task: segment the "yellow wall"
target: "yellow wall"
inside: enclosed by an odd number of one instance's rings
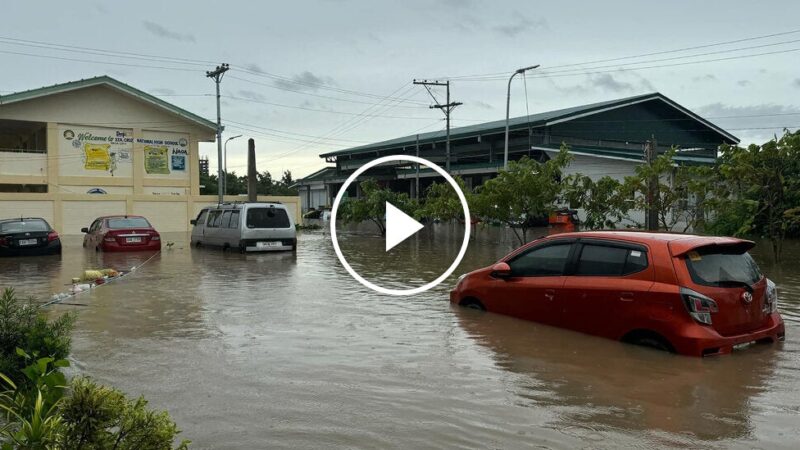
[[[48,221],[55,230],[64,235],[78,235],[82,227],[88,227],[95,218],[105,215],[128,214],[145,216],[157,230],[164,232],[185,232],[191,229],[190,220],[195,218],[202,208],[216,204],[218,197],[211,195],[183,196],[161,195],[131,195],[111,194],[103,195],[56,193],[39,194],[29,193],[0,193],[0,218],[27,217],[41,217]],[[258,201],[279,201],[285,205],[298,224],[302,221],[299,196],[259,196]],[[241,196],[227,196],[224,201],[243,201]]]

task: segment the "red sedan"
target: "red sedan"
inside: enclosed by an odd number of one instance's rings
[[[554,235],[532,242],[513,252],[494,265],[463,275],[449,297],[452,303],[614,339],[687,355],[704,356],[728,353],[755,343],[778,342],[785,338],[784,324],[777,310],[778,293],[775,284],[764,276],[748,251],[754,246],[754,242],[733,238],[638,232],[580,232]]]
[[[118,251],[156,251],[161,249],[161,242],[160,235],[144,217],[131,215],[123,216],[107,216],[98,218],[87,228],[80,230],[85,234],[83,244],[84,248],[92,248],[109,252]]]

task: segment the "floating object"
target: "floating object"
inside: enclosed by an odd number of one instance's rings
[[[81,278],[81,281],[92,281],[102,277],[105,275],[99,270],[85,270]]]
[[[116,270],[111,268],[106,268],[108,269],[103,269],[99,272],[101,272],[103,276],[110,277],[115,277],[121,275],[119,274],[121,273]]]

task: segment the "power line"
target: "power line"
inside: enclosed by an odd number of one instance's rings
[[[289,105],[242,97],[227,95],[222,95],[223,98],[249,102],[285,108],[297,109],[301,110],[326,113],[335,114],[354,116],[361,116],[363,113],[356,113],[325,109],[319,109],[293,105]],[[375,117],[394,119],[423,120],[427,120],[430,118],[424,117],[400,116],[392,116],[383,115]]]

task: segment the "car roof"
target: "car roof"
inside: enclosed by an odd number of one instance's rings
[[[658,242],[667,244],[673,256],[678,256],[697,248],[711,246],[733,246],[740,245],[747,249],[755,245],[752,241],[731,237],[707,236],[669,232],[610,230],[607,231],[590,231],[563,233],[547,236],[546,239],[557,238],[583,238],[614,239],[644,244]]]
[[[121,218],[143,218],[147,219],[143,216],[137,215],[132,215],[128,214],[130,215],[116,215],[102,216],[97,218],[96,220],[102,219]]]
[[[44,218],[38,217],[20,217],[18,218],[0,219],[0,223],[6,223],[20,221],[18,222],[33,220],[39,220],[44,221],[46,224],[47,222]]]

